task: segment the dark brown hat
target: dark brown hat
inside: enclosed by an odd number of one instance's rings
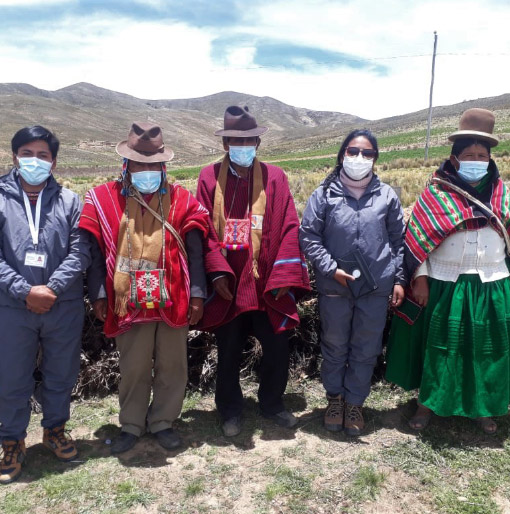
[[[493,134],[495,122],[495,116],[491,111],[479,108],[472,108],[465,111],[460,118],[459,126],[459,130],[450,135],[448,139],[453,142],[458,139],[463,138],[476,138],[488,142],[491,147],[498,145],[499,141]]]
[[[251,137],[261,135],[267,131],[267,127],[258,126],[255,118],[251,115],[247,106],[243,107],[235,106],[228,106],[224,115],[224,129],[215,132],[215,136],[236,137]]]
[[[117,144],[116,148],[116,152],[121,156],[134,161],[149,163],[170,161],[173,157],[175,153],[169,148],[165,148],[161,127],[149,122],[134,122],[131,127],[127,140]]]

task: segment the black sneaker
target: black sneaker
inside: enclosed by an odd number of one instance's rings
[[[298,420],[293,414],[286,410],[284,410],[276,414],[272,414],[261,412],[262,416],[273,421],[278,425],[285,428],[291,428],[295,426],[298,422]]]
[[[133,448],[139,438],[133,434],[123,431],[113,441],[110,450],[112,454],[119,454],[127,451]]]
[[[167,428],[157,432],[154,434],[158,442],[164,449],[171,450],[175,449],[181,445],[181,440],[177,432],[171,428]]]

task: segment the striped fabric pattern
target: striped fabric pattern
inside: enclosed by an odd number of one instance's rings
[[[261,162],[264,189],[266,194],[266,209],[264,214],[261,245],[258,263],[259,279],[255,279],[252,273],[252,247],[239,251],[228,251],[226,257],[222,253],[221,245],[213,225],[212,216],[215,189],[220,167],[220,162],[203,169],[200,175],[197,191],[197,198],[211,213],[209,218],[210,230],[205,249],[205,263],[207,273],[222,273],[228,276],[231,291],[235,292],[233,301],[229,302],[215,294],[211,284],[209,284],[209,296],[206,302],[203,319],[200,326],[203,330],[213,330],[230,321],[243,312],[256,310],[266,311],[276,333],[291,329],[299,323],[296,302],[309,288],[309,282],[305,259],[299,248],[298,235],[299,222],[285,173],[280,168]],[[225,216],[239,219],[246,218],[251,189],[250,179],[238,178],[229,172],[224,196]],[[292,286],[292,291],[276,302],[271,291],[286,286]]]
[[[405,241],[406,251],[406,265],[409,277],[413,276],[415,270],[440,243],[453,232],[460,230],[474,230],[486,226],[488,222],[498,231],[498,227],[494,222],[490,222],[477,208],[470,204],[466,198],[452,190],[440,184],[431,184],[424,191],[417,200],[408,223]],[[510,234],[510,213],[508,188],[500,179],[491,184],[490,206],[495,214],[504,224]]]
[[[163,321],[174,328],[188,325],[187,315],[190,295],[189,273],[187,261],[178,249],[178,244],[169,231],[165,231],[166,286],[170,293],[171,307],[162,309],[141,309],[128,307],[128,314],[122,318],[114,315],[114,297],[113,280],[117,255],[117,245],[119,229],[126,202],[125,198],[122,194],[122,184],[116,181],[98,186],[87,192],[79,226],[92,233],[98,242],[106,261],[106,287],[108,302],[107,318],[104,327],[105,334],[109,337],[114,337],[129,330],[134,323],[157,321]],[[206,237],[208,230],[208,212],[188,191],[177,185],[167,185],[168,192],[171,196],[171,205],[168,219],[184,240],[186,233],[193,229],[199,229]],[[147,212],[143,216],[152,215]]]

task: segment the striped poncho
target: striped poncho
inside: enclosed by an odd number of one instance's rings
[[[221,274],[228,276],[230,289],[234,294],[234,299],[230,302],[215,293],[211,283],[209,283],[209,296],[205,304],[203,318],[199,326],[206,330],[212,330],[230,321],[243,312],[257,310],[267,312],[274,331],[279,333],[292,328],[300,322],[295,301],[310,289],[306,263],[299,247],[298,236],[299,222],[293,200],[285,173],[278,167],[261,163],[263,185],[266,197],[266,206],[262,224],[262,233],[258,263],[258,280],[253,275],[251,242],[249,249],[240,251],[228,251],[224,257],[213,222],[212,214],[214,207],[215,190],[220,170],[220,162],[202,169],[197,188],[197,198],[210,212],[210,229],[204,252],[206,273]],[[237,178],[229,171],[224,196],[224,213],[226,218],[246,218],[252,189],[251,180]],[[276,302],[273,292],[279,288],[291,285],[291,291]]]
[[[433,176],[449,181],[465,190],[483,203],[494,212],[494,217],[488,219],[487,214],[460,194],[441,184],[430,183],[417,200],[408,223],[405,240],[405,265],[406,277],[409,283],[417,268],[435,248],[439,246],[443,240],[455,231],[464,230],[475,230],[483,227],[490,223],[493,228],[499,232],[499,229],[494,220],[496,216],[502,221],[510,234],[510,212],[508,187],[501,180],[495,163],[491,159],[489,167],[490,180],[482,192],[479,192],[457,176],[449,161],[445,161]]]
[[[118,316],[115,311],[114,277],[117,259],[119,230],[126,204],[126,198],[121,194],[122,186],[121,182],[108,182],[87,192],[79,226],[93,234],[98,242],[106,261],[106,288],[108,304],[107,316],[104,327],[105,334],[109,337],[114,337],[129,330],[134,323],[162,321],[173,327],[182,327],[188,324],[187,316],[190,297],[190,288],[188,263],[179,250],[177,242],[167,229],[165,233],[165,259],[166,263],[165,278],[167,288],[170,293],[171,307],[156,309],[139,309],[129,306],[126,316]],[[176,185],[167,185],[167,193],[170,197],[170,205],[167,221],[171,223],[183,240],[186,233],[197,228],[206,236],[208,229],[207,220],[208,214],[205,208],[185,189]],[[152,216],[151,212],[145,212],[142,216]]]

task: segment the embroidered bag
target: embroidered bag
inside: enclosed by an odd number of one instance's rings
[[[130,296],[129,305],[134,308],[144,309],[167,308],[172,305],[165,283],[165,223],[162,221],[162,269],[157,268],[149,270],[132,270],[132,255],[129,228],[126,231],[128,246],[130,274]],[[135,199],[144,206],[148,207],[146,203],[141,201],[135,194]],[[163,220],[163,209],[160,195],[160,207],[162,215],[160,220]],[[128,212],[126,217],[129,218]]]
[[[168,292],[164,283],[165,269],[155,269],[153,270],[140,270],[130,271],[131,287],[129,303],[131,307],[147,309],[170,307],[172,303],[169,299]]]
[[[249,249],[250,239],[251,224],[249,219],[231,219],[227,218],[224,229],[223,242],[221,243],[221,247],[226,249],[235,251]]]

